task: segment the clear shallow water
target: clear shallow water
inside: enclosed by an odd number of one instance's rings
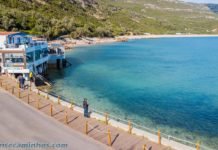
[[[67,59],[74,65],[60,72],[54,71],[50,72],[50,77],[55,83],[52,91],[78,103],[82,103],[84,97],[88,98],[91,107],[101,111],[106,111],[121,118],[130,119],[139,124],[155,129],[160,128],[163,132],[193,141],[200,140],[205,144],[213,148],[218,147],[218,38],[170,38],[166,39],[152,39],[134,40],[124,43],[115,43],[104,45],[99,45],[88,47],[80,47],[67,53]]]

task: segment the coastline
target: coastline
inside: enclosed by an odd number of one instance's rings
[[[172,36],[167,35],[167,36],[164,36],[162,35],[161,37],[166,37],[166,38],[169,38],[169,39],[163,39],[164,42],[163,43],[165,43],[166,41],[169,41],[168,45],[170,45],[173,42],[171,40],[173,40],[173,41],[179,41],[179,42],[182,42],[180,40],[183,40],[183,39],[176,38],[174,39],[172,38],[172,39],[170,39]],[[129,45],[128,43],[115,43],[110,45],[109,43],[106,47],[108,47],[108,46],[110,47],[111,46],[117,45],[115,46],[116,49],[116,46],[119,47],[119,45],[123,45],[124,47],[126,47],[125,45],[127,44],[127,45]],[[198,35],[192,35],[191,36],[190,35],[185,37],[209,37],[207,35],[201,35],[201,36]],[[148,40],[149,42],[148,43],[150,43],[150,42],[155,42],[156,41],[162,40],[162,39],[158,39],[156,40],[154,39],[154,40],[151,39],[151,40],[150,39]],[[142,42],[143,43],[143,41],[146,41],[146,39],[145,40],[139,40],[137,41],[137,40],[132,40],[135,43],[135,42]],[[216,41],[217,38],[215,38],[213,39],[211,38],[211,39],[210,38],[204,38],[209,40],[213,40],[214,41],[215,40]],[[185,41],[189,41],[189,40],[192,40],[192,38],[184,38],[185,39]],[[82,52],[85,52],[85,51],[82,51],[86,49],[85,47],[83,48],[83,47],[81,48]],[[87,51],[86,51],[86,54],[87,54],[88,51],[90,51],[89,47],[87,47]],[[172,37],[184,37],[184,36],[178,36],[178,35]],[[95,49],[97,46],[91,47],[91,49]],[[198,40],[198,38],[193,38],[194,40]],[[100,53],[105,53],[100,50]],[[155,36],[155,38],[159,38],[160,36],[159,37]],[[93,52],[90,52],[90,54],[92,55]],[[122,52],[126,53],[126,50]],[[136,36],[134,36],[134,39],[136,38]],[[177,132],[177,129],[174,130]],[[98,55],[98,57],[102,57]],[[92,68],[94,68],[94,66],[92,66]],[[199,38],[199,40],[202,40]],[[195,43],[198,44],[198,42]],[[106,54],[109,54],[106,52]],[[78,98],[75,98],[75,99],[78,99]],[[141,36],[139,38],[141,38]],[[157,42],[159,44],[159,42]],[[174,46],[176,46],[175,44]],[[157,54],[159,54],[158,52]],[[88,70],[90,72],[90,70]],[[75,92],[75,90],[73,90]],[[186,135],[188,135],[187,133]],[[192,136],[192,134],[190,134]],[[189,136],[187,136],[189,138]],[[202,139],[201,141],[203,141]],[[157,45],[160,46],[160,45]],[[106,50],[109,51],[109,50]],[[88,55],[85,55],[88,56]],[[87,57],[84,57],[87,58]],[[130,42],[131,43],[131,41]],[[69,54],[71,54],[69,53]],[[117,57],[117,55],[116,56]],[[91,68],[91,67],[89,66]],[[190,138],[190,139],[192,139]],[[214,36],[214,35],[213,35]],[[210,36],[211,37],[211,36]],[[202,38],[203,39],[203,38]],[[104,45],[103,45],[104,46]],[[196,45],[195,46],[196,46]],[[92,50],[91,50],[92,51]],[[73,52],[73,51],[72,51]],[[122,53],[123,54],[123,53]],[[174,58],[174,57],[173,57]],[[185,57],[184,57],[185,58]],[[106,70],[106,69],[105,69]],[[105,78],[104,78],[105,79]],[[86,96],[87,97],[87,96]],[[168,128],[169,129],[169,128]]]
[[[145,35],[131,35],[119,36],[112,38],[96,38],[98,37],[92,38],[87,38],[77,39],[65,38],[61,39],[53,40],[49,42],[50,44],[55,43],[56,43],[60,44],[64,46],[66,50],[71,50],[75,47],[86,46],[102,44],[117,42],[125,42],[129,40],[140,39],[149,39],[166,38],[191,38],[196,37],[194,38],[201,37],[218,37],[218,35],[204,34],[170,34],[160,35],[149,34]]]

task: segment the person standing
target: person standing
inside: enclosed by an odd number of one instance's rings
[[[31,71],[29,74],[30,82],[33,82],[33,73]]]
[[[22,85],[22,89],[25,89],[25,79],[23,75],[22,77],[22,81],[21,79]]]
[[[89,105],[86,98],[86,104],[85,111],[86,117],[89,117]]]
[[[22,77],[21,73],[18,77],[19,87],[20,88],[22,88]]]
[[[84,113],[84,117],[89,117],[89,114],[88,109],[89,105],[86,98],[83,100],[83,105]]]

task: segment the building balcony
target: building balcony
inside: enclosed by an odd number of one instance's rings
[[[30,52],[38,50],[47,49],[48,48],[48,44],[46,43],[38,43],[36,44],[31,44],[27,45],[28,46],[24,48],[27,50],[25,51]]]
[[[19,47],[20,48],[8,48],[0,49],[0,53],[24,53],[24,49]]]
[[[48,46],[48,45],[46,41],[33,41],[33,42],[25,44],[21,43],[11,44],[1,44],[0,42],[0,50],[14,50],[25,49],[27,51],[32,51],[41,49],[49,47]]]

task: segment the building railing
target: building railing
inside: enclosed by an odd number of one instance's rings
[[[214,150],[204,145],[200,144],[200,142],[195,143],[184,139],[178,138],[174,136],[165,133],[161,133],[161,137],[170,142],[174,142],[185,146],[190,147],[190,149],[197,150]],[[157,136],[159,132],[159,130],[155,130],[148,127],[144,126],[134,123],[131,122],[131,124],[133,128],[141,130],[153,135]],[[123,124],[126,125],[128,125],[130,121],[114,116],[110,114],[109,113],[108,118],[109,120],[113,120]],[[56,98],[60,98],[61,100],[65,102],[70,103],[64,96],[57,96],[56,93],[52,92],[48,92],[43,90],[42,92],[43,92],[52,96]],[[95,113],[101,116],[105,116],[106,113],[104,112],[102,112],[92,108],[90,108],[91,113]],[[73,105],[78,107],[83,108],[83,106],[74,102],[73,101]],[[201,149],[197,149],[198,145],[200,148]],[[171,145],[166,145],[169,146]]]
[[[48,54],[53,55],[63,55],[66,54],[62,51],[58,52],[49,50],[51,51],[48,52]]]
[[[28,44],[28,47],[43,46],[45,46],[43,45],[48,46],[47,42],[43,41],[35,41],[33,42]]]
[[[19,48],[20,44],[5,44],[5,48]]]
[[[26,48],[30,49],[33,48],[38,49],[44,47],[42,48],[47,47],[48,47],[48,46],[47,42],[32,42],[34,43],[30,43],[24,44],[26,43],[12,44],[7,44],[1,45],[1,49],[21,49],[19,48],[23,49]]]

